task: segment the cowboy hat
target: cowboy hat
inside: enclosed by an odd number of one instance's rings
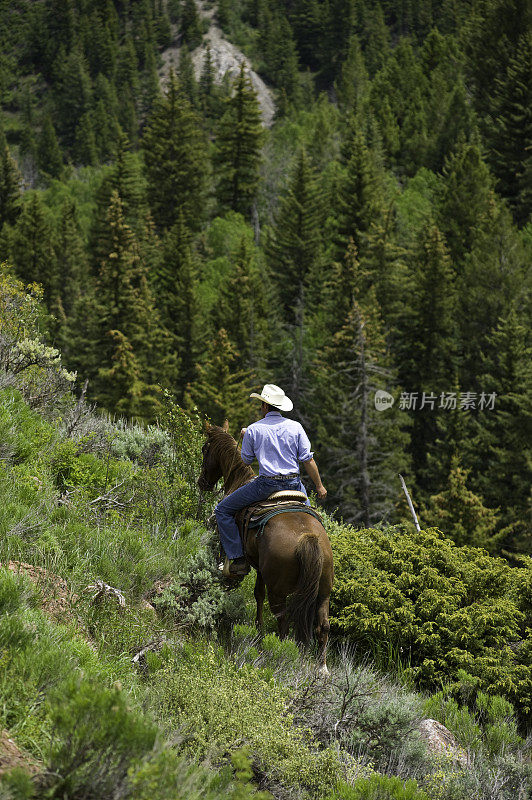
[[[286,395],[284,391],[278,386],[271,384],[266,384],[263,389],[261,394],[255,393],[250,393],[250,398],[254,398],[259,399],[268,404],[282,411],[290,412],[293,408],[293,403]]]

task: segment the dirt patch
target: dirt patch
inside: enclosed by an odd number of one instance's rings
[[[34,759],[21,751],[9,736],[6,730],[0,730],[0,777],[14,768],[19,767],[31,775],[37,774],[40,770]]]
[[[65,580],[42,568],[23,562],[11,561],[7,563],[7,568],[14,573],[26,575],[38,588],[42,598],[42,610],[56,621],[64,623],[77,622],[72,610],[72,605],[79,598],[72,593],[69,586]]]

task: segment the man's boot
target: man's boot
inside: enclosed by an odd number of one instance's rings
[[[236,579],[245,577],[250,572],[250,566],[245,556],[242,556],[238,558],[230,560],[226,557],[223,568],[223,576],[230,579]]]

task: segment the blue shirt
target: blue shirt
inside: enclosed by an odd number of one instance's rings
[[[244,463],[251,464],[255,457],[259,463],[259,476],[283,475],[293,473],[299,473],[299,462],[309,461],[313,456],[309,440],[301,424],[295,421],[283,417],[281,413],[276,411],[269,411],[264,418],[250,425],[247,429],[242,441],[241,456]]]

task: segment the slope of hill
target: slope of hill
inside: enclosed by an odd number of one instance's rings
[[[201,422],[169,401],[163,427],[143,427],[108,418],[67,392],[58,353],[38,349],[35,330],[31,364],[19,361],[29,346],[4,325],[0,333],[4,361],[0,393],[1,464],[0,559],[1,726],[20,755],[0,778],[2,798],[86,797],[163,798],[265,798],[260,789],[280,799],[369,798],[424,800],[525,800],[532,785],[529,744],[524,738],[531,702],[529,568],[516,569],[473,548],[460,548],[434,530],[418,534],[401,526],[356,530],[325,517],[338,569],[333,609],[336,643],[331,653],[331,680],[317,677],[313,653],[301,653],[291,640],[279,641],[270,615],[261,638],[250,624],[254,612],[251,577],[230,593],[220,584],[210,535],[204,524],[209,508],[198,518],[197,474],[202,441]],[[430,743],[428,717],[447,725],[447,747]],[[12,278],[3,284],[2,307],[9,306],[6,286],[11,286],[11,303],[19,288]]]

